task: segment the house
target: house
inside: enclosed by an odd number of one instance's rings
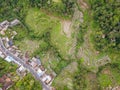
[[[9,48],[10,47],[8,41],[9,43],[9,38],[8,37],[4,37],[2,38],[4,42],[6,48]]]
[[[8,56],[4,59],[8,62],[11,62],[15,60],[10,56]]]
[[[1,50],[0,52],[0,56],[1,58],[5,58],[5,56],[2,52]]]
[[[26,75],[26,68],[25,68],[21,65],[17,70],[17,74],[23,77],[24,76]]]
[[[30,65],[34,68],[39,64],[35,63],[37,62],[31,61]]]
[[[40,59],[33,57],[32,60],[33,61],[39,65],[41,65]]]
[[[14,26],[20,23],[21,22],[17,19],[14,20],[10,22],[10,27]]]
[[[0,24],[2,27],[10,24],[9,23],[6,19],[5,21],[1,22]]]
[[[29,59],[29,55],[28,51],[26,51],[24,57],[24,59],[27,63]]]
[[[45,71],[45,67],[44,69],[43,65],[39,65],[39,68],[43,71]]]
[[[42,81],[46,84],[48,84],[52,81],[52,77],[50,75],[44,74],[42,77]]]
[[[17,49],[18,49],[18,46],[17,48],[14,44],[12,47],[12,48]]]
[[[10,47],[7,49],[14,54],[16,53],[16,50],[14,48]]]
[[[34,68],[40,65],[41,65],[41,64],[40,60],[34,57],[31,59],[31,61],[30,65]]]
[[[27,69],[22,66],[20,66],[18,70],[19,72],[23,72]]]
[[[7,90],[9,87],[10,89],[10,87],[13,83],[13,82],[7,75],[3,75],[0,79],[0,83],[2,84],[2,90]]]
[[[17,58],[20,54],[20,53],[16,51],[16,53],[14,54]]]
[[[8,62],[13,62],[19,65],[20,67],[21,64],[12,57],[10,56],[8,56],[4,59]]]
[[[10,47],[13,46],[13,40],[9,40],[8,43]]]
[[[39,76],[40,78],[46,71],[46,69],[41,65],[36,68],[37,73]]]
[[[5,43],[5,47],[8,48],[9,48],[9,44],[7,43]]]
[[[8,26],[9,26],[9,22],[6,20],[1,23],[0,24],[0,30],[4,30],[3,31],[7,30]]]
[[[45,72],[46,71],[42,71],[39,67],[37,70],[37,73],[40,78]]]
[[[17,57],[20,55],[21,51],[19,50],[15,50],[18,48],[16,47],[12,47],[14,46],[10,47],[7,49],[11,52]]]

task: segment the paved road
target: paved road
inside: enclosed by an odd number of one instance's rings
[[[5,55],[10,56],[13,58],[15,59],[13,60],[15,60],[25,67],[26,69],[30,71],[30,72],[35,78],[35,79],[40,81],[42,85],[45,90],[50,90],[50,86],[46,85],[45,83],[40,80],[40,78],[35,70],[29,65],[24,62],[24,60],[23,60],[18,57],[14,56],[14,54],[13,54],[8,50],[5,48],[2,40],[0,36],[0,46],[1,50]]]

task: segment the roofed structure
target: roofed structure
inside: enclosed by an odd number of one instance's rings
[[[17,19],[16,19],[12,21],[11,20],[10,25],[11,27],[16,25],[20,23],[21,22]]]
[[[3,75],[0,79],[0,83],[2,84],[2,90],[7,90],[13,83],[13,82],[7,75]]]

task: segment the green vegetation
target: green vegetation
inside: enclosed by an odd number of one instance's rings
[[[22,79],[21,79],[14,84],[15,85],[11,87],[10,90],[42,90],[42,88],[40,84],[40,82],[39,82],[32,78],[34,77],[30,75],[32,74],[29,74],[26,76]]]
[[[86,73],[87,75],[88,70],[81,64],[82,60],[78,61],[79,66],[78,67],[78,72],[75,73],[73,81],[75,90],[85,90],[85,89],[87,86]]]
[[[95,42],[96,49],[100,50],[101,51],[108,51],[111,49],[115,50],[120,49],[120,44],[119,40],[120,38],[120,34],[119,29],[120,31],[120,24],[119,26],[120,20],[120,18],[119,13],[120,13],[119,9],[120,9],[119,7],[120,3],[116,0],[112,0],[108,1],[100,0],[99,2],[96,0],[94,0],[92,6],[93,12],[94,12],[93,16],[94,14],[94,19],[95,23],[97,23],[99,27],[99,29],[95,31],[97,32],[94,34],[96,34],[94,39],[96,43]],[[109,47],[109,50],[108,49]]]
[[[115,67],[114,66],[113,64],[108,64],[108,65],[100,67],[99,70],[99,72],[97,74],[97,78],[99,82],[100,86],[101,89],[111,86],[120,85],[120,81],[119,78],[120,78],[119,74],[119,70]]]
[[[49,16],[48,16],[44,13],[42,12],[38,9],[29,9],[28,14],[26,17],[26,22],[31,30],[33,30],[30,33],[32,39],[36,38],[40,39],[41,38],[47,38],[51,41],[49,41],[45,40],[50,43],[53,47],[54,45],[58,50],[60,54],[64,57],[66,56],[68,51],[70,47],[69,48],[70,43],[71,43],[69,38],[68,38],[64,35],[61,33],[61,25],[59,20],[58,19],[54,19],[54,20]],[[49,39],[48,37],[49,33],[50,34]],[[64,45],[64,50],[63,48]]]
[[[80,30],[78,31],[77,40],[77,45],[80,46],[81,46],[82,43],[83,45],[84,40],[84,36],[87,30],[87,25],[85,23],[79,26]]]
[[[100,74],[98,79],[100,83],[100,86],[107,87],[113,84],[112,83],[112,82],[109,76],[105,74]]]
[[[56,77],[53,83],[53,86],[58,90],[74,90],[73,86],[74,84],[73,80],[72,82],[74,74],[78,71],[78,67],[76,66],[78,66],[77,62],[73,62],[71,63],[62,70],[60,74]]]
[[[49,17],[44,13],[40,11],[40,10],[36,8],[37,9],[30,9],[29,8],[28,13],[26,17],[26,20],[25,20],[31,30],[33,30],[33,35],[36,37],[41,37],[44,33],[49,32],[53,30],[57,27],[56,23],[52,20],[50,20],[50,17]]]
[[[24,38],[28,36],[28,31],[21,25],[17,25],[19,26],[12,27],[11,30],[13,30],[17,32],[17,34],[14,39],[16,41],[20,41],[24,39]]]
[[[74,4],[74,0],[28,0],[30,1],[30,5],[33,7],[37,7],[45,9],[51,13],[53,13],[53,14],[61,17],[61,16],[65,18],[71,18],[73,14],[74,10],[73,11]]]
[[[14,30],[18,33],[14,39],[16,45],[24,52],[29,51],[31,57],[32,56],[39,55],[41,59],[42,63],[49,71],[53,70],[57,75],[57,76],[53,82],[53,86],[58,90],[102,90],[106,89],[109,85],[113,86],[120,85],[120,73],[119,75],[120,67],[120,51],[119,53],[120,45],[120,31],[119,33],[120,25],[119,7],[120,3],[116,0],[76,0],[0,0],[0,22],[4,20],[12,20],[17,18],[21,21],[21,25],[16,26],[9,29],[6,33],[7,36],[9,36],[9,30]],[[38,82],[34,80],[32,76],[29,74],[22,79],[16,82],[10,90],[41,90],[41,87]],[[1,60],[0,72],[0,76],[6,73],[13,72],[16,70],[16,66],[10,63],[4,62],[6,61]],[[70,31],[73,36],[68,37],[63,29],[63,21],[67,19],[71,20],[72,24],[75,24],[77,28],[73,27],[71,31]],[[95,62],[101,58],[106,55],[108,55],[112,61],[111,60],[111,64],[99,67],[95,67]],[[79,11],[83,13],[83,24],[79,21],[82,16],[78,14],[75,16],[80,18],[77,18],[78,22],[74,22],[73,14],[77,7]],[[74,59],[70,58],[74,55]],[[75,56],[73,53],[70,52],[75,52]],[[88,5],[86,7],[86,1]],[[67,27],[67,25],[64,26]]]
[[[0,77],[5,74],[10,73],[15,73],[16,69],[17,69],[17,65],[11,64],[13,63],[8,63],[8,62],[0,58]]]

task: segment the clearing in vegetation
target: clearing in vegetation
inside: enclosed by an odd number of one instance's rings
[[[63,33],[61,32],[63,31],[61,27],[62,27],[60,22],[59,19],[51,19],[51,17],[46,15],[45,13],[41,12],[41,10],[33,8],[31,8],[30,10],[29,8],[28,15],[26,17],[26,22],[29,27],[30,27],[33,32],[37,37],[41,36],[47,32],[51,33],[50,34],[50,41],[53,46],[57,48],[59,52],[63,57],[67,57],[68,55],[68,51],[70,48],[71,43],[72,43],[70,38],[69,38]]]

